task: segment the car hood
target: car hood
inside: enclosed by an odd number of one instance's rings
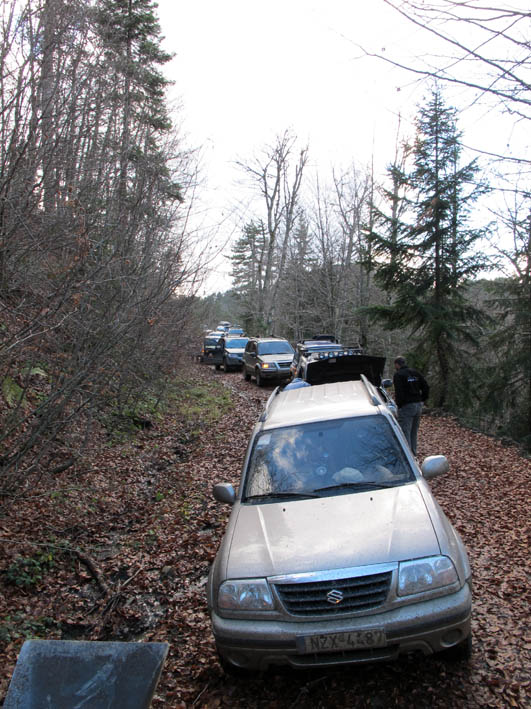
[[[416,483],[399,487],[319,498],[257,505],[247,504],[240,506],[234,526],[226,572],[227,578],[261,577],[377,564],[439,554],[440,549],[429,514]]]
[[[289,353],[283,354],[264,354],[258,356],[259,360],[266,363],[283,362],[291,362],[293,358],[293,354]]]
[[[243,354],[245,348],[239,348],[225,347],[226,351],[230,354]]]

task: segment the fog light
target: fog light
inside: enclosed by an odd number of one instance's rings
[[[459,643],[463,639],[463,635],[461,629],[452,629],[444,634],[441,639],[441,644],[445,647],[450,647],[455,645]]]
[[[243,654],[235,652],[229,652],[227,655],[227,660],[235,666],[245,668],[249,663],[248,659]]]

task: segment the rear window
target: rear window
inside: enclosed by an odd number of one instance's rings
[[[367,489],[364,485],[394,486],[414,481],[415,477],[391,426],[384,415],[368,416],[305,424],[268,430],[258,435],[254,444],[249,464],[244,497],[290,492],[318,492],[323,495],[355,491],[359,483],[359,490]]]
[[[293,354],[294,351],[288,341],[281,341],[264,342],[258,344],[258,354],[262,355],[267,354]]]

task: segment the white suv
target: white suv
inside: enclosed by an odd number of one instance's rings
[[[463,543],[431,494],[427,479],[446,472],[449,464],[443,456],[428,456],[419,469],[396,420],[364,375],[361,380],[318,385],[287,391],[275,390],[253,432],[247,452],[238,493],[227,482],[213,487],[216,500],[233,505],[229,523],[209,576],[208,599],[214,635],[222,663],[229,670],[264,670],[276,664],[306,667],[391,660],[401,653],[419,651],[426,655],[445,650],[461,656],[470,652],[471,571]]]

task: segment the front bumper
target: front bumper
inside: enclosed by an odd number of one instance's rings
[[[231,356],[226,356],[226,360],[227,366],[234,367],[241,367],[243,363],[243,357],[238,355],[229,355]]]
[[[470,633],[471,605],[470,585],[466,582],[462,589],[451,595],[398,608],[387,612],[360,617],[313,621],[255,620],[224,619],[212,611],[211,618],[216,645],[222,657],[233,665],[253,670],[265,670],[271,665],[288,665],[297,668],[363,663],[396,659],[399,654],[417,651],[427,655],[455,646],[467,638]],[[351,651],[312,653],[301,653],[297,648],[297,636],[370,630],[376,628],[384,628],[386,635],[385,647]]]
[[[289,368],[273,367],[267,368],[260,368],[260,376],[265,379],[282,379],[287,378],[291,376],[291,372]]]

